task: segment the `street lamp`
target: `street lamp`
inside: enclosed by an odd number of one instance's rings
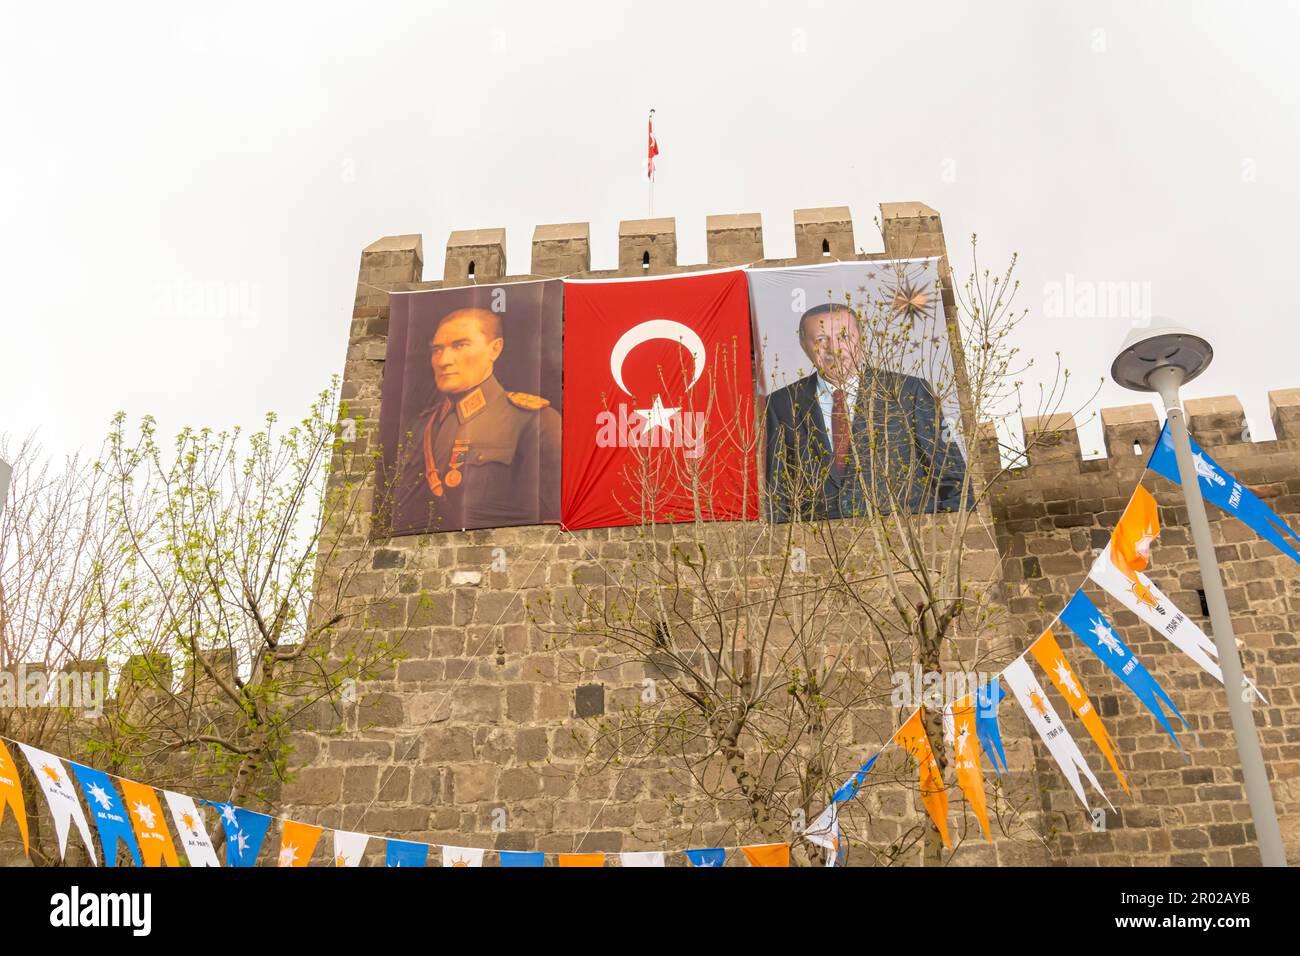
[[[1164,402],[1217,651],[1224,682],[1230,716],[1263,864],[1269,866],[1287,866],[1275,808],[1251,707],[1241,690],[1245,684],[1220,572],[1189,443],[1187,427],[1179,396],[1179,386],[1197,377],[1212,361],[1213,351],[1207,340],[1180,326],[1167,324],[1149,328],[1135,328],[1127,337],[1111,368],[1111,376],[1119,385],[1138,391],[1157,392]]]

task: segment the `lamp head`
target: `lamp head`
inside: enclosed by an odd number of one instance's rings
[[[1160,387],[1151,381],[1152,374],[1160,369],[1178,369],[1181,373],[1180,384],[1191,381],[1204,371],[1213,359],[1213,349],[1205,339],[1188,329],[1157,318],[1150,327],[1133,329],[1126,338],[1111,367],[1111,378],[1120,385],[1133,390],[1151,392],[1160,391]]]

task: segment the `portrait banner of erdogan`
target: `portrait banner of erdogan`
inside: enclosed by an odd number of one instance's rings
[[[701,520],[732,520],[757,517],[759,496],[749,313],[745,274],[741,269],[674,277],[565,281],[565,305],[562,526],[573,529]]]
[[[392,535],[539,524],[558,521],[560,500],[563,307],[563,286],[559,279],[390,294],[389,329],[380,414],[384,474],[375,508],[378,522]]]
[[[952,511],[971,501],[957,387],[943,304],[939,292],[938,259],[921,259],[850,262],[748,271],[763,418],[765,507],[772,520],[846,518],[872,513]]]

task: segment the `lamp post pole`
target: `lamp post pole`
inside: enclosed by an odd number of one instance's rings
[[[1166,365],[1152,370],[1147,380],[1163,399],[1172,437],[1190,526],[1224,683],[1230,717],[1263,866],[1287,866],[1278,820],[1250,701],[1253,695],[1247,691],[1216,554],[1191,452],[1186,423],[1179,396],[1179,388],[1185,377],[1185,370],[1173,365]]]
[[[11,465],[0,458],[0,517],[2,517],[5,509],[12,471]]]

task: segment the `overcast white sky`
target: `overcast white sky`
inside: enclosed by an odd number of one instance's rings
[[[442,276],[442,248],[451,229],[506,226],[511,272],[526,272],[534,224],[590,220],[594,268],[614,267],[618,220],[645,216],[645,117],[652,105],[662,148],[654,211],[677,218],[680,262],[704,260],[706,214],[761,211],[769,256],[793,255],[793,208],[849,204],[862,248],[879,249],[872,221],[880,201],[921,200],[941,211],[956,269],[968,268],[967,236],[979,232],[983,261],[997,267],[1018,250],[1030,317],[1020,344],[1048,367],[1059,349],[1085,398],[1133,320],[1064,306],[1059,293],[1097,283],[1135,283],[1136,303],[1204,330],[1216,346],[1217,362],[1187,395],[1239,394],[1259,437],[1271,437],[1266,390],[1298,385],[1294,245],[1300,213],[1300,70],[1294,48],[1300,17],[1297,5],[1169,2],[1085,3],[606,3],[111,4],[5,3],[0,38],[0,316],[0,432],[37,435],[52,454],[97,446],[114,411],[156,414],[168,431],[185,424],[257,424],[266,409],[296,415],[342,366],[360,249],[385,234],[423,233],[428,278]],[[1096,407],[1141,400],[1107,384]],[[1084,431],[1085,450],[1101,447],[1098,424]]]

